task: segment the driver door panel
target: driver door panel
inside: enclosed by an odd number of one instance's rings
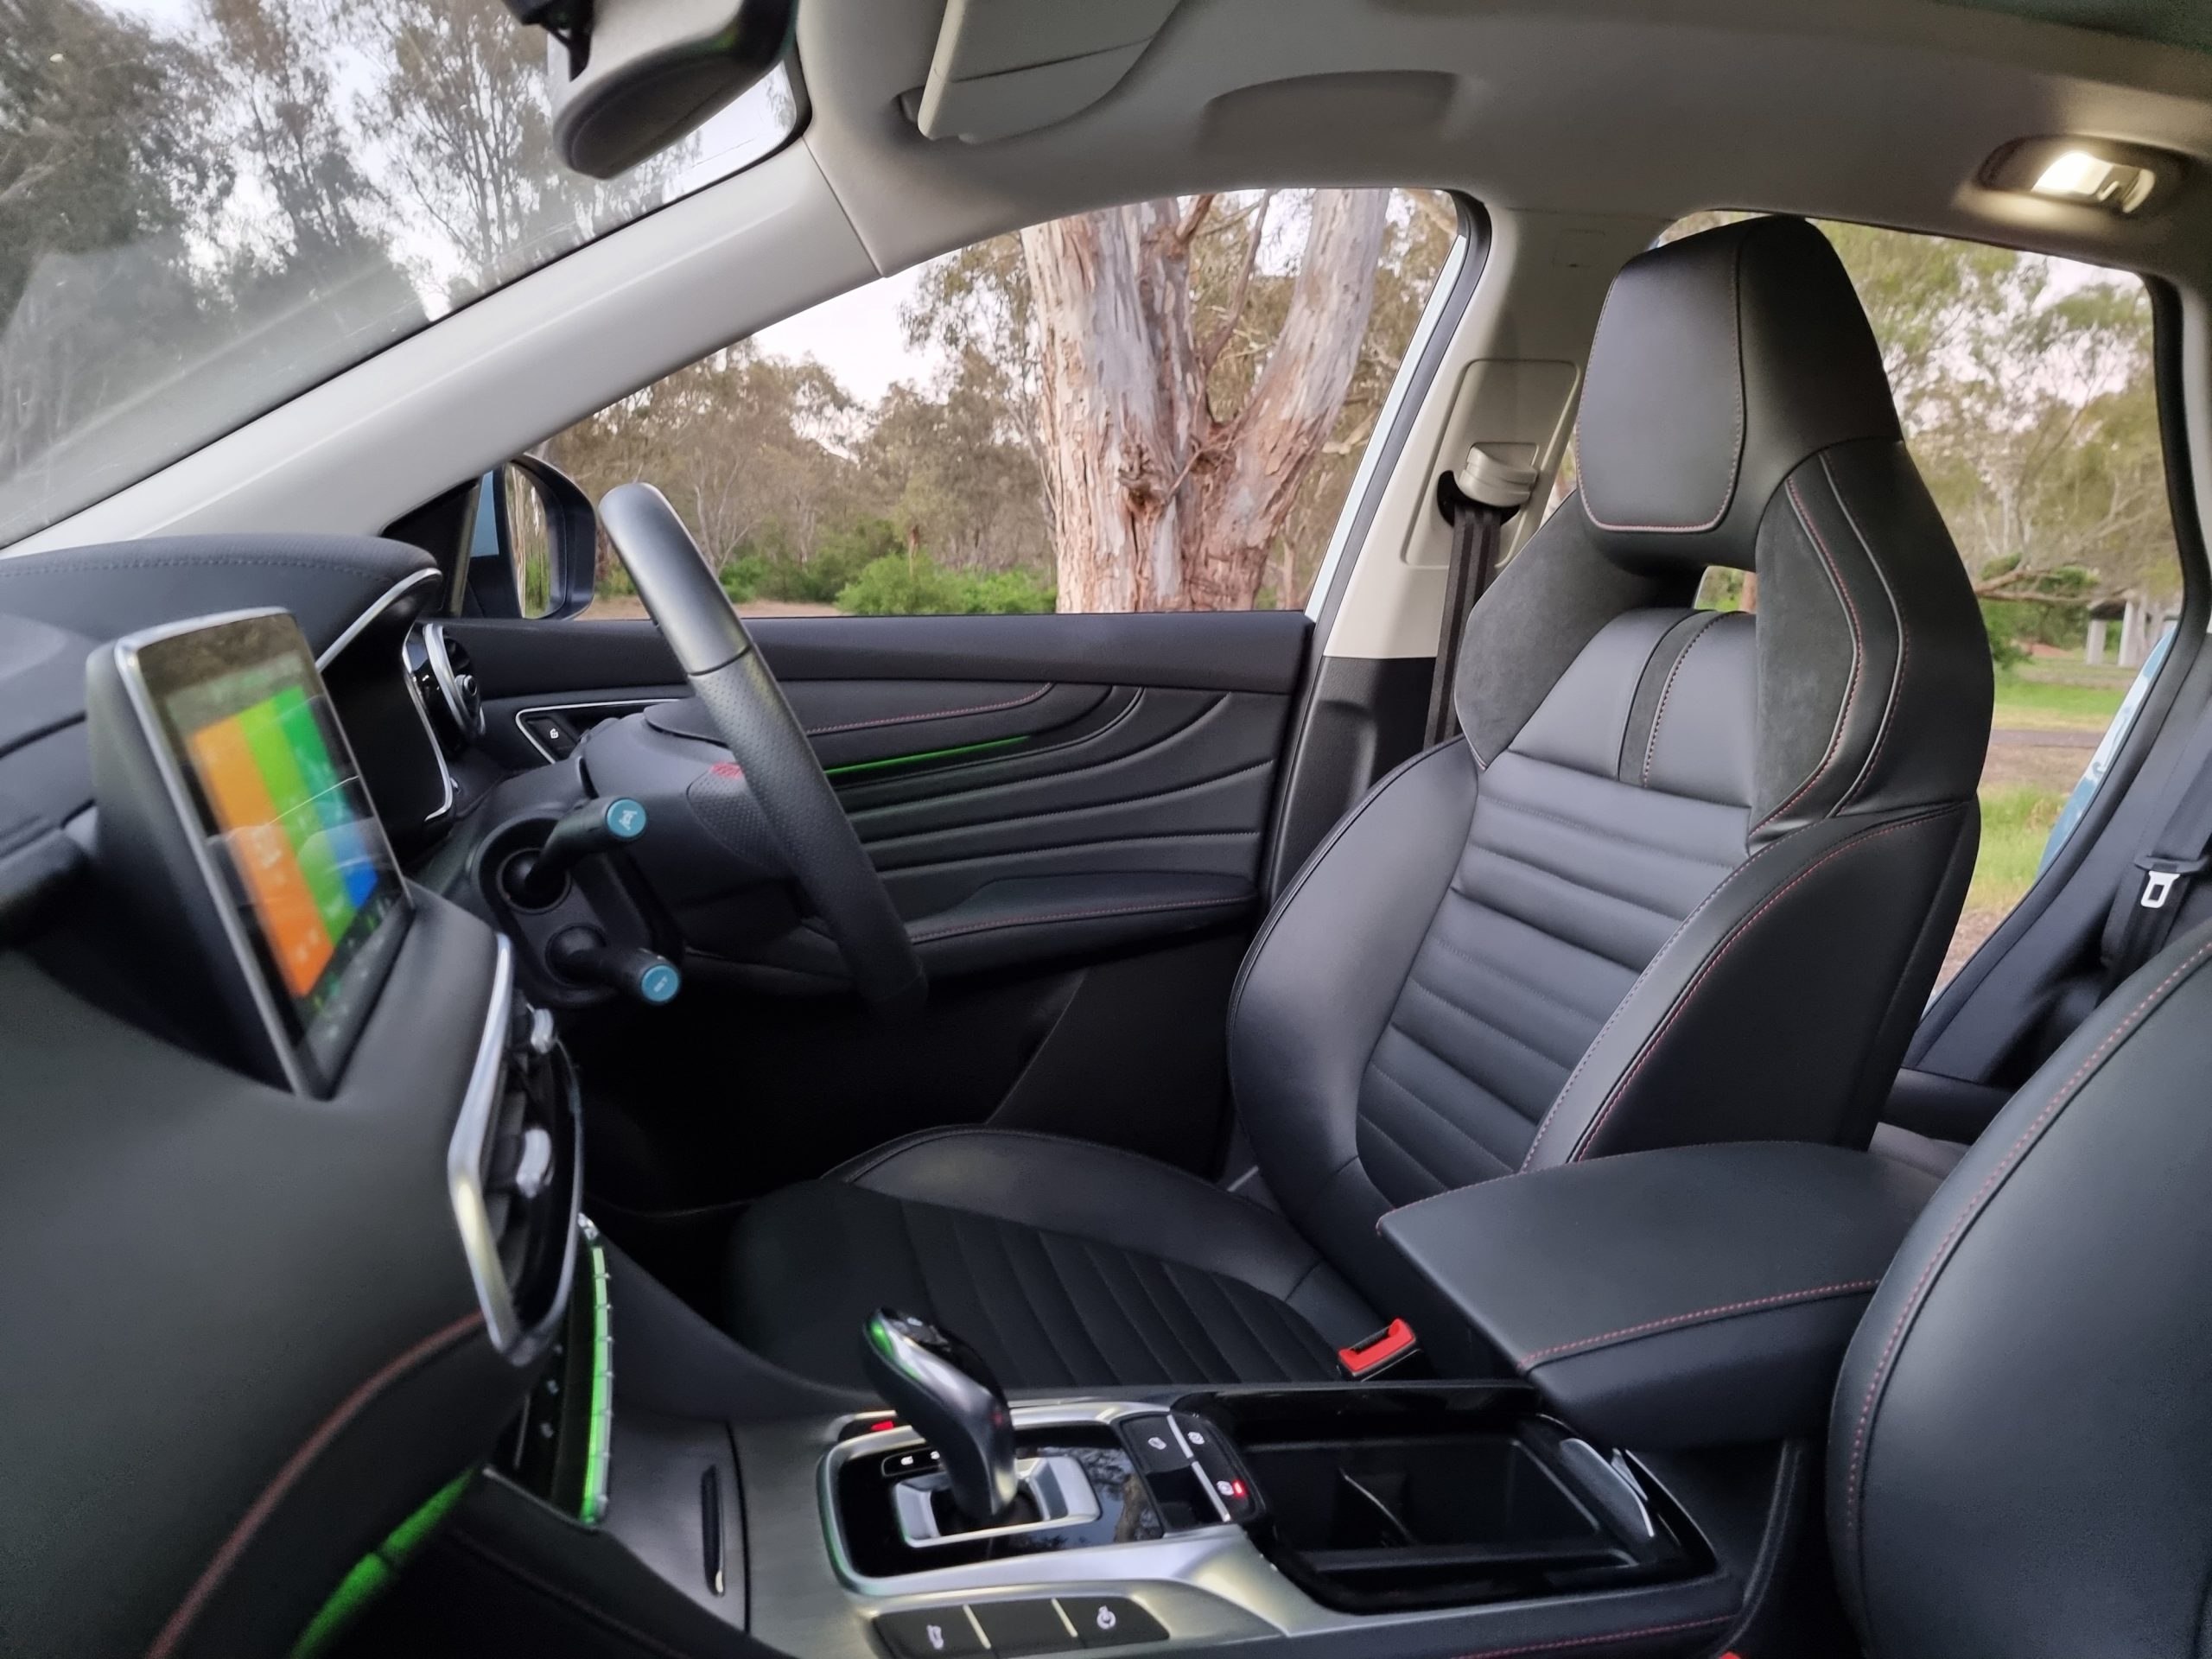
[[[1225,1134],[1223,1037],[1230,987],[1259,911],[1259,877],[1310,626],[1300,613],[753,620],[748,624],[821,757],[931,973],[931,1004],[911,1022],[877,1022],[845,998],[773,995],[759,978],[695,961],[683,995],[668,1009],[607,1008],[580,1035],[593,1084],[594,1204],[653,1217],[683,1209],[709,1214],[915,1129],[983,1122],[1079,1135],[1204,1169]],[[529,710],[566,709],[577,726],[639,709],[659,733],[697,741],[702,768],[721,753],[650,623],[468,620],[448,625],[473,657],[487,710],[486,747],[513,767],[546,764],[519,719]]]
[[[754,633],[934,972],[963,973],[1186,931],[1246,911],[1254,899],[1292,694],[1302,662],[1307,620],[1297,613],[1223,615],[757,620]],[[649,624],[456,621],[448,631],[468,649],[486,700],[486,745],[510,766],[544,763],[543,719],[561,715],[575,731],[639,709],[659,732],[698,743],[702,767],[717,758],[718,741]]]

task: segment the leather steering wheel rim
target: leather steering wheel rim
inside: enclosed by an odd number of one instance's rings
[[[748,783],[791,872],[830,933],[861,998],[879,1012],[903,1012],[919,1007],[926,996],[926,974],[877,870],[868,858],[798,718],[699,549],[666,499],[651,485],[632,482],[610,490],[601,504],[601,520],[644,603]]]

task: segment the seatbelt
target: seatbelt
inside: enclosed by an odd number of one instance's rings
[[[2190,891],[2212,860],[2212,763],[2202,765],[2152,843],[2152,851],[2135,861],[2143,876],[2107,967],[2105,988],[2107,992],[2162,949],[2173,931]]]
[[[1459,728],[1453,704],[1453,685],[1467,617],[1495,575],[1503,527],[1527,501],[1539,477],[1537,468],[1503,459],[1482,445],[1473,445],[1459,469],[1440,475],[1437,485],[1437,505],[1452,531],[1444,608],[1424,742],[1431,747],[1456,734]]]

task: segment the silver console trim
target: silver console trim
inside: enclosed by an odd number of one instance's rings
[[[557,1289],[546,1316],[533,1327],[522,1326],[493,1233],[480,1173],[486,1140],[492,1132],[505,1071],[513,1001],[514,966],[512,942],[499,934],[486,1019],[448,1154],[448,1183],[457,1229],[489,1336],[495,1347],[514,1365],[527,1365],[543,1352],[563,1320],[572,1284],[580,1230],[574,1224],[581,1200],[581,1158],[576,1159],[569,1226]]]
[[[1148,1608],[1179,1639],[1202,1635],[1211,1639],[1354,1629],[1424,1619],[1421,1613],[1353,1618],[1321,1607],[1281,1575],[1236,1524],[1214,1524],[1161,1538],[978,1562],[880,1579],[861,1573],[851,1563],[837,1516],[835,1492],[837,1472],[852,1459],[874,1457],[925,1443],[913,1431],[900,1428],[856,1436],[833,1445],[820,1461],[817,1487],[824,1534],[836,1575],[873,1613],[944,1605],[953,1597],[969,1603],[1065,1593],[1126,1595]],[[1143,1402],[1101,1401],[1050,1405],[1016,1405],[1012,1412],[1016,1430],[1113,1424],[1124,1417],[1160,1414],[1160,1406]]]
[[[911,1548],[928,1548],[1027,1533],[1096,1521],[1102,1511],[1095,1491],[1075,1458],[1058,1455],[1019,1460],[1018,1484],[1029,1493],[1041,1516],[1034,1521],[974,1528],[950,1534],[940,1531],[932,1495],[950,1486],[950,1478],[939,1469],[900,1481],[893,1490],[893,1501],[901,1535]]]
[[[1168,1629],[1167,1643],[1133,1652],[1206,1649],[1280,1637],[1326,1637],[1330,1653],[1456,1653],[1590,1641],[1645,1624],[1721,1628],[1740,1608],[1744,1586],[1736,1563],[1681,1583],[1624,1588],[1554,1605],[1550,1599],[1365,1614],[1333,1611],[1309,1599],[1236,1526],[1208,1527],[1161,1539],[1039,1554],[871,1580],[854,1571],[837,1530],[834,1480],[847,1461],[916,1446],[920,1438],[904,1428],[856,1433],[885,1415],[881,1409],[824,1420],[732,1424],[750,1503],[760,1513],[791,1515],[813,1496],[822,1529],[756,1529],[747,1543],[754,1587],[743,1626],[760,1642],[811,1659],[882,1659],[869,1624],[880,1614],[1074,1595],[1128,1596]],[[1078,1396],[1015,1404],[1014,1421],[1021,1429],[1104,1423],[1168,1410],[1170,1398],[1133,1393],[1119,1400]]]

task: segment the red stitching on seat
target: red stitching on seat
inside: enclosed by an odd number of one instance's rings
[[[1726,955],[1764,914],[1797,887],[1835,859],[1894,832],[1923,825],[1958,809],[1949,808],[1891,823],[1872,831],[1857,834],[1832,849],[1777,889],[1735,926],[1706,961],[1639,1052],[1634,1062],[1611,1092],[1596,1118],[1578,1139],[1568,1161],[1579,1160],[1595,1139],[1630,1084],[1699,989]]]
[[[1557,1651],[1567,1649],[1611,1643],[1707,1628],[1729,1624],[1735,1615],[1726,1615],[1620,1631],[1503,1648],[1484,1649],[1459,1656],[1458,1659],[1510,1659],[1514,1656]]]
[[[1017,709],[1042,699],[1054,686],[1047,682],[1031,693],[1018,698],[988,704],[873,718],[805,728],[804,734],[811,738],[861,730],[980,715]]]
[[[200,1611],[264,1524],[310,1465],[377,1395],[406,1372],[455,1344],[484,1322],[481,1311],[474,1311],[414,1344],[365,1381],[340,1402],[277,1471],[230,1533],[157,1635],[147,1653],[147,1659],[162,1659],[175,1649]]]
[[[2047,1124],[2062,1109],[2079,1087],[2137,1023],[2149,1008],[2212,953],[2212,941],[2197,948],[2153,988],[2107,1034],[2022,1132],[1961,1211],[1923,1267],[1885,1341],[1859,1412],[1847,1469],[1845,1530],[1855,1546],[1859,1520],[1860,1484],[1872,1412],[1905,1330],[1914,1318],[1951,1249],[2001,1182]]]
[[[1650,1321],[1585,1338],[1580,1338],[1536,1351],[1516,1360],[1516,1369],[1525,1371],[1544,1360],[1572,1352],[1591,1349],[1623,1338],[1730,1314],[1872,1290],[1879,1281],[1864,1280],[1784,1293],[1738,1301]]]

